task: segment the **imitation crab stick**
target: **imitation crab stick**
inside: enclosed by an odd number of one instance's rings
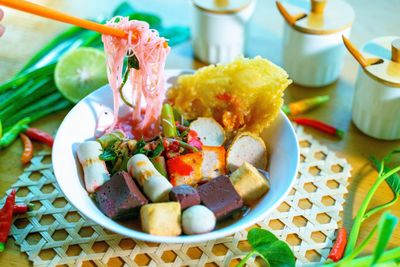
[[[105,162],[99,159],[102,150],[101,146],[98,142],[94,141],[87,141],[78,145],[77,154],[80,162],[83,168],[84,174],[84,178],[86,190],[90,193],[92,193],[99,187],[109,180],[110,176],[105,164]]]
[[[159,202],[168,201],[168,197],[169,193],[172,188],[171,183],[163,176],[159,173],[146,155],[142,154],[136,154],[129,159],[127,166],[129,174],[136,179],[136,180],[143,189],[146,196],[153,202]]]

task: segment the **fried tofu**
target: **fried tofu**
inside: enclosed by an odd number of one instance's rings
[[[176,186],[185,184],[193,186],[200,182],[202,178],[201,167],[202,169],[203,156],[202,152],[194,152],[196,153],[191,153],[175,157],[167,160],[167,166],[170,179],[173,186]]]
[[[218,176],[226,174],[226,152],[224,146],[203,146],[202,151],[203,155],[203,159],[201,169],[201,173],[204,180],[209,180]]]
[[[154,235],[163,236],[177,236],[181,234],[181,208],[179,202],[165,202],[163,203],[154,203],[145,205],[141,207],[140,213],[142,228],[144,232]]]
[[[230,175],[230,180],[238,193],[242,198],[245,204],[248,205],[253,203],[264,195],[268,192],[270,187],[269,183],[266,179],[255,167],[245,161],[239,168]]]

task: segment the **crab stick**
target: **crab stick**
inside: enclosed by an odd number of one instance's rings
[[[78,158],[82,166],[84,173],[84,178],[86,190],[90,193],[92,193],[99,187],[109,180],[110,176],[105,164],[105,162],[99,159],[102,149],[100,144],[95,141],[87,141],[78,145],[77,154]]]
[[[159,202],[168,201],[169,197],[169,193],[173,186],[166,178],[159,173],[146,155],[140,154],[136,154],[130,158],[128,162],[127,167],[129,173],[139,184],[142,187],[145,194],[152,202]]]

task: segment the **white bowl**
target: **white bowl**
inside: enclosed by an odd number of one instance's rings
[[[289,192],[294,182],[297,173],[299,158],[299,151],[298,142],[293,128],[287,117],[282,112],[271,127],[262,134],[269,150],[269,156],[270,190],[247,215],[227,226],[205,234],[193,235],[184,235],[175,237],[155,236],[128,227],[110,219],[99,210],[84,188],[82,173],[76,155],[76,145],[88,139],[93,139],[96,125],[99,115],[103,113],[105,109],[112,109],[112,91],[108,86],[104,86],[91,94],[78,103],[67,115],[58,130],[53,147],[52,158],[54,172],[59,186],[71,204],[75,206],[81,214],[102,226],[112,231],[131,238],[152,242],[181,243],[188,243],[205,241],[224,237],[246,228],[260,221],[277,208]],[[184,70],[167,70],[166,73],[167,89]]]

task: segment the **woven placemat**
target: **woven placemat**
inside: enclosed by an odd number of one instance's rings
[[[246,241],[247,231],[242,231],[224,238],[196,244],[155,244],[127,238],[109,231],[84,218],[76,209],[67,202],[58,187],[52,169],[49,153],[42,153],[32,160],[32,164],[24,171],[12,188],[17,190],[18,202],[30,202],[35,204],[35,209],[25,215],[20,215],[15,218],[10,234],[21,248],[21,251],[26,252],[35,266],[54,266],[58,265],[79,266],[88,261],[93,265],[102,266],[138,266],[142,265],[155,266],[235,266],[250,248]],[[279,208],[257,225],[261,227],[270,230],[281,239],[287,241],[293,250],[297,260],[297,266],[312,266],[325,261],[331,247],[343,208],[344,196],[347,192],[347,181],[350,176],[351,167],[345,159],[336,158],[335,154],[306,134],[301,127],[296,127],[301,149],[301,160],[299,172],[296,182],[290,194]],[[258,266],[257,260],[251,259],[247,266]]]

